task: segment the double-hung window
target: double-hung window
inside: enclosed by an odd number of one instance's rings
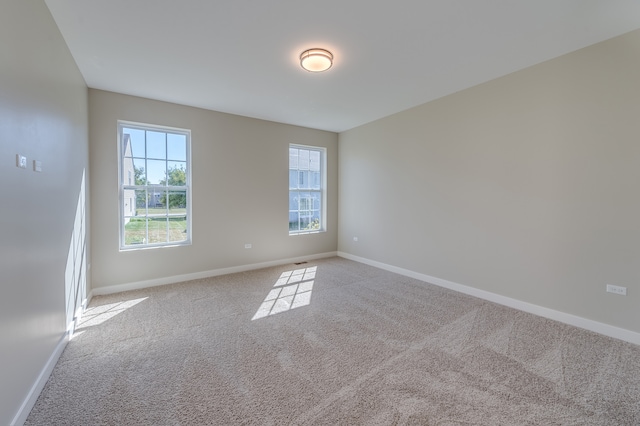
[[[297,145],[292,144],[289,148],[289,235],[325,231],[325,220],[326,154],[326,148]]]
[[[190,131],[121,121],[118,125],[119,141],[120,235],[120,250],[148,247],[156,247],[191,244],[191,220],[190,216],[191,196]]]

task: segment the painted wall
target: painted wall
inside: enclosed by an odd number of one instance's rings
[[[3,185],[0,212],[1,233],[0,244],[0,424],[10,424],[49,360],[63,342],[67,327],[67,304],[72,316],[77,299],[83,295],[86,272],[86,242],[83,173],[88,173],[88,137],[87,88],[44,2],[36,1],[7,0],[0,3],[0,155],[0,181]],[[27,169],[16,168],[16,153],[27,157]],[[33,160],[42,161],[42,172],[33,171]]]
[[[640,31],[636,31],[339,134],[339,251],[637,332],[640,331],[640,82]],[[626,298],[604,292],[606,283],[628,287]]]
[[[239,266],[337,251],[337,134],[248,118],[91,89],[89,94],[92,227],[92,276],[94,289]],[[192,141],[192,245],[119,252],[117,150],[117,120],[122,120],[190,129]],[[327,147],[328,162],[328,197],[327,232],[294,236],[288,236],[288,148],[290,143]],[[252,249],[244,249],[244,243],[252,243]]]

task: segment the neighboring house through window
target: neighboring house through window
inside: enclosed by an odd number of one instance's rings
[[[326,152],[325,148],[297,145],[292,144],[289,148],[289,234],[295,234],[325,231],[325,188]]]
[[[118,122],[119,133],[120,219],[120,250],[148,247],[158,247],[191,243],[190,211],[191,200],[190,181],[191,168],[190,161],[190,131],[186,130],[124,122]]]

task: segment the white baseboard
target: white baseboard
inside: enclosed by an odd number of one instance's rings
[[[15,426],[23,425],[36,402],[41,392],[48,380],[56,364],[67,344],[69,340],[69,334],[65,333],[56,346],[32,387],[26,397],[10,425]]]
[[[199,279],[247,271],[292,263],[338,256],[336,251],[305,256],[271,261],[218,269],[154,279],[102,287],[93,288],[89,294],[89,298],[94,296],[112,294],[126,291],[135,290]]]
[[[533,304],[483,290],[420,273],[339,251],[338,256],[382,269],[456,291],[536,315],[554,320],[634,344],[640,345],[640,333],[635,332],[599,322],[563,312]]]

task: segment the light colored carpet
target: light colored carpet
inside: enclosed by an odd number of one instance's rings
[[[66,348],[25,424],[29,425],[80,425],[331,424],[510,425],[640,425],[640,347],[340,258],[330,258],[299,265],[289,265],[94,298],[75,337]]]

